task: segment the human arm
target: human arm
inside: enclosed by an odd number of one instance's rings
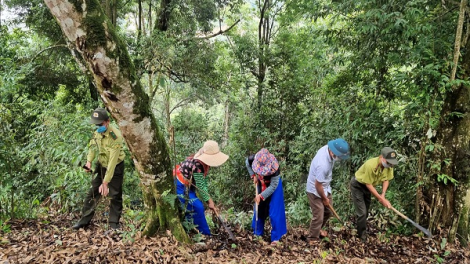
[[[89,143],[88,146],[87,161],[84,169],[85,169],[86,172],[90,172],[91,170],[91,164],[95,157],[95,153],[97,145],[96,142],[97,141],[93,138],[92,138]],[[95,135],[92,136],[94,137]]]
[[[385,197],[385,195],[384,196],[380,195],[379,194],[373,185],[369,184],[366,184],[366,186],[371,193],[377,198],[382,205],[388,208],[391,208],[391,204],[390,203]],[[382,193],[384,194],[386,193]]]
[[[275,176],[271,178],[271,181],[269,187],[267,187],[260,195],[259,193],[261,199],[264,200],[271,196],[274,192],[278,186],[280,181],[280,176]]]
[[[322,200],[323,204],[327,207],[329,204],[329,200],[325,194],[323,186],[319,181],[315,180],[315,187]]]
[[[110,152],[110,156],[109,157],[105,175],[101,185],[100,184],[99,190],[100,194],[104,196],[107,196],[109,192],[108,184],[112,179],[113,178],[115,169],[118,162],[119,155],[121,150],[120,149],[116,149],[112,148]]]
[[[212,198],[209,198],[208,203],[208,207],[213,211],[216,213],[217,213],[214,202],[213,202]]]
[[[208,203],[209,205],[209,209],[214,204],[208,192],[208,185],[207,178],[206,176],[205,178],[203,173],[193,173],[193,177],[195,181],[197,188],[199,191],[199,193],[203,201]]]
[[[112,179],[113,178],[115,169],[117,164],[118,164],[119,158],[121,151],[122,146],[118,147],[119,146],[114,146],[109,148],[109,156],[107,165],[106,170],[106,174],[105,174],[103,182],[109,183]]]
[[[382,186],[382,193],[381,195],[384,199],[385,197],[385,195],[389,185],[389,181],[387,180],[388,181],[383,181]]]

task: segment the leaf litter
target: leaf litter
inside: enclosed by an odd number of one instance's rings
[[[385,236],[376,230],[371,230],[367,243],[363,242],[355,237],[350,231],[352,223],[348,222],[349,228],[328,228],[329,237],[317,245],[309,245],[306,238],[307,228],[291,228],[277,246],[269,246],[269,230],[266,230],[264,237],[260,239],[253,236],[249,230],[245,231],[237,227],[231,229],[238,240],[230,241],[222,226],[214,229],[213,236],[201,242],[188,245],[178,242],[171,234],[153,237],[143,237],[139,231],[130,230],[125,224],[121,231],[107,231],[104,221],[97,220],[86,229],[74,230],[70,228],[72,222],[71,216],[61,215],[47,221],[35,220],[21,220],[9,221],[10,232],[0,234],[0,263],[124,263],[286,263],[432,263],[469,263],[469,251],[457,244],[446,243],[443,247],[441,236],[446,238],[445,234],[436,235],[431,239],[418,235],[404,236],[393,235]]]

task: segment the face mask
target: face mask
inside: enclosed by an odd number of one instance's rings
[[[100,125],[96,131],[99,133],[104,133],[107,129],[105,125],[102,125],[101,127]]]
[[[382,161],[382,164],[384,168],[390,168],[391,166],[386,162]]]

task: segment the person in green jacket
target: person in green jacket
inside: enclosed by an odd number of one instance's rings
[[[387,200],[385,195],[389,185],[389,181],[393,179],[393,167],[398,164],[397,155],[396,151],[389,147],[386,147],[381,150],[381,155],[377,157],[367,160],[359,169],[351,180],[350,185],[351,192],[356,214],[356,221],[357,235],[361,240],[366,241],[367,237],[366,227],[367,223],[367,218],[371,201],[371,194],[378,199],[381,204],[387,208],[391,208],[391,203]],[[378,193],[374,186],[378,185],[382,184],[382,194]]]
[[[107,111],[103,108],[96,108],[92,114],[91,119],[91,123],[97,125],[97,130],[94,132],[93,137],[90,141],[86,164],[84,167],[85,171],[91,172],[91,164],[96,157],[98,160],[94,171],[97,175],[92,182],[92,186],[87,195],[85,201],[82,211],[82,217],[73,227],[73,229],[79,229],[88,226],[94,215],[96,204],[102,196],[110,196],[111,200],[110,202],[109,223],[110,228],[115,229],[119,229],[119,221],[122,211],[122,190],[124,171],[124,160],[125,156],[124,149],[124,140],[120,131],[115,125],[111,124]]]

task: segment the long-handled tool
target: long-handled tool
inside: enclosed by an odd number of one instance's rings
[[[212,211],[216,214],[216,215],[219,220],[224,228],[228,234],[229,236],[229,240],[235,241],[236,239],[235,237],[228,226],[226,224],[222,217],[218,214],[217,210],[218,209]]]
[[[215,208],[213,211],[221,223],[228,234],[229,236],[229,240],[236,240],[235,236],[233,234],[230,229],[226,224],[222,218],[220,216],[217,211],[219,211]],[[195,184],[191,183],[191,185],[195,187],[198,191],[205,192],[208,196],[208,193],[201,189],[196,186]]]
[[[328,205],[329,208],[333,213],[337,219],[341,222],[342,222],[341,218],[340,218],[330,203]]]
[[[397,210],[392,206],[391,209],[396,213],[403,218],[408,221],[430,238],[432,236],[431,232],[427,229],[426,229],[413,221],[403,214]]]
[[[256,220],[255,223],[255,234],[257,234],[258,217],[258,209],[259,205],[256,201],[255,199],[255,219]],[[257,183],[253,185],[255,186],[255,191],[256,195],[255,198],[258,196],[258,187]]]

